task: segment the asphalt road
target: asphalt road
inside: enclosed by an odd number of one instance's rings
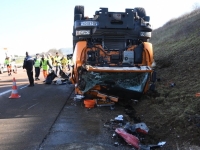
[[[22,69],[18,69],[18,73],[8,77],[7,73],[0,74],[0,146],[0,150],[114,150],[112,149],[120,150],[133,149],[131,146],[126,144],[125,142],[117,144],[117,148],[114,144],[117,140],[112,138],[113,131],[103,125],[108,121],[119,115],[124,115],[123,107],[116,105],[114,110],[111,110],[110,107],[97,107],[90,109],[84,107],[83,101],[74,101],[74,86],[69,84],[59,85],[52,84],[48,85],[43,83],[42,73],[41,76],[41,80],[35,82],[35,87],[27,87],[28,83],[26,72]],[[22,97],[15,99],[9,99],[13,82],[13,77],[15,77],[17,86],[17,92]]]
[[[48,85],[43,83],[42,74],[41,76],[41,80],[36,82],[34,87],[27,87],[28,83],[27,76],[25,70],[19,69],[17,74],[13,74],[12,76],[9,76],[5,73],[0,75],[0,137],[0,150],[32,150],[39,149],[40,144],[43,142],[44,138],[48,135],[49,131],[59,115],[67,100],[73,90],[73,86],[61,85]],[[13,78],[17,79],[16,80],[18,96],[19,95],[22,97],[15,99],[8,99],[11,95],[11,90],[13,82]]]

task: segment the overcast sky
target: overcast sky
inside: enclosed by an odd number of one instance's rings
[[[148,16],[150,16],[150,22],[154,29],[160,27],[171,19],[176,18],[184,14],[193,10],[195,5],[200,5],[200,0],[175,0],[171,1],[163,0],[126,0],[122,1],[114,0],[102,0],[98,1],[90,0],[0,0],[0,50],[7,48],[10,52],[14,52],[16,54],[21,55],[28,51],[32,54],[39,52],[43,52],[47,51],[52,48],[60,49],[61,48],[72,48],[72,31],[73,27],[74,7],[76,5],[84,5],[85,9],[85,16],[93,17],[96,10],[99,10],[100,7],[107,7],[111,11],[124,12],[126,8],[144,7]]]

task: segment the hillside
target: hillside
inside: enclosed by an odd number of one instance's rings
[[[196,97],[195,94],[200,92],[200,84],[199,80],[200,72],[200,9],[196,9],[190,13],[168,22],[163,26],[153,31],[151,40],[149,41],[153,44],[154,50],[154,56],[156,64],[156,69],[158,81],[156,83],[156,89],[160,96],[154,97],[145,97],[135,108],[138,114],[141,118],[150,128],[150,136],[149,141],[155,142],[156,141],[166,141],[166,147],[169,149],[196,149],[200,149],[200,144],[199,140],[200,136],[200,97]]]

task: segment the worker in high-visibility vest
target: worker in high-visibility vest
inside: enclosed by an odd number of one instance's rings
[[[4,63],[7,67],[8,76],[11,76],[12,69],[11,64],[10,58],[8,57],[7,56],[4,62]]]
[[[40,71],[40,66],[41,60],[38,53],[37,55],[36,53],[36,57],[34,59],[35,75],[35,80],[41,80],[39,79]]]
[[[49,61],[43,53],[41,60],[40,67],[42,67],[43,71],[43,75],[45,80],[42,82],[45,82],[48,75],[48,72],[49,66],[52,70],[52,67],[49,62]]]
[[[55,65],[56,70],[55,71],[57,76],[59,76],[59,75],[61,68],[61,64],[60,59],[61,59],[58,53],[59,52],[56,52],[56,56],[54,57]]]
[[[67,55],[67,63],[68,71],[70,71],[70,68],[72,64],[72,58],[71,57],[73,56]]]
[[[50,52],[49,54],[48,52],[47,57],[49,60],[50,65],[53,67],[55,63],[54,58]]]
[[[61,66],[64,73],[66,73],[67,69],[66,70],[68,60],[67,60],[66,56],[63,55],[61,59]]]

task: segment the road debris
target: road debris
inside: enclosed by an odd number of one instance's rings
[[[82,95],[75,95],[74,100],[75,101],[80,101],[85,97]]]
[[[96,99],[96,105],[99,107],[106,106],[110,106],[110,107],[115,105],[115,103],[110,101],[103,101],[105,100]]]
[[[122,115],[116,115],[118,116],[113,119],[111,119],[105,123],[104,122],[104,127],[105,127],[115,132],[113,133],[112,134],[112,138],[115,140],[120,138],[129,145],[133,147],[134,149],[135,150],[149,150],[157,148],[161,148],[162,146],[166,144],[166,142],[164,141],[160,142],[157,144],[149,144],[147,145],[144,141],[145,135],[147,135],[149,131],[149,129],[145,123],[144,122],[134,123],[127,121],[129,119],[127,119]],[[122,144],[118,141],[115,141],[114,144],[116,147],[121,145]],[[135,115],[135,111],[133,110],[134,111],[134,115]]]
[[[137,132],[138,133],[147,134],[149,130],[149,129],[146,125],[145,123],[139,123],[131,125],[130,122],[127,122],[125,126],[123,127],[133,133]]]
[[[195,95],[196,97],[200,97],[200,93],[196,93]]]
[[[172,82],[171,84],[170,82],[170,87],[174,87],[176,84]]]
[[[134,148],[139,149],[139,139],[135,136],[126,132],[123,128],[117,128],[116,127],[115,132],[121,136],[126,142],[134,147]]]
[[[121,120],[122,122],[123,118],[123,115],[117,115],[119,116],[115,117],[115,120]]]

